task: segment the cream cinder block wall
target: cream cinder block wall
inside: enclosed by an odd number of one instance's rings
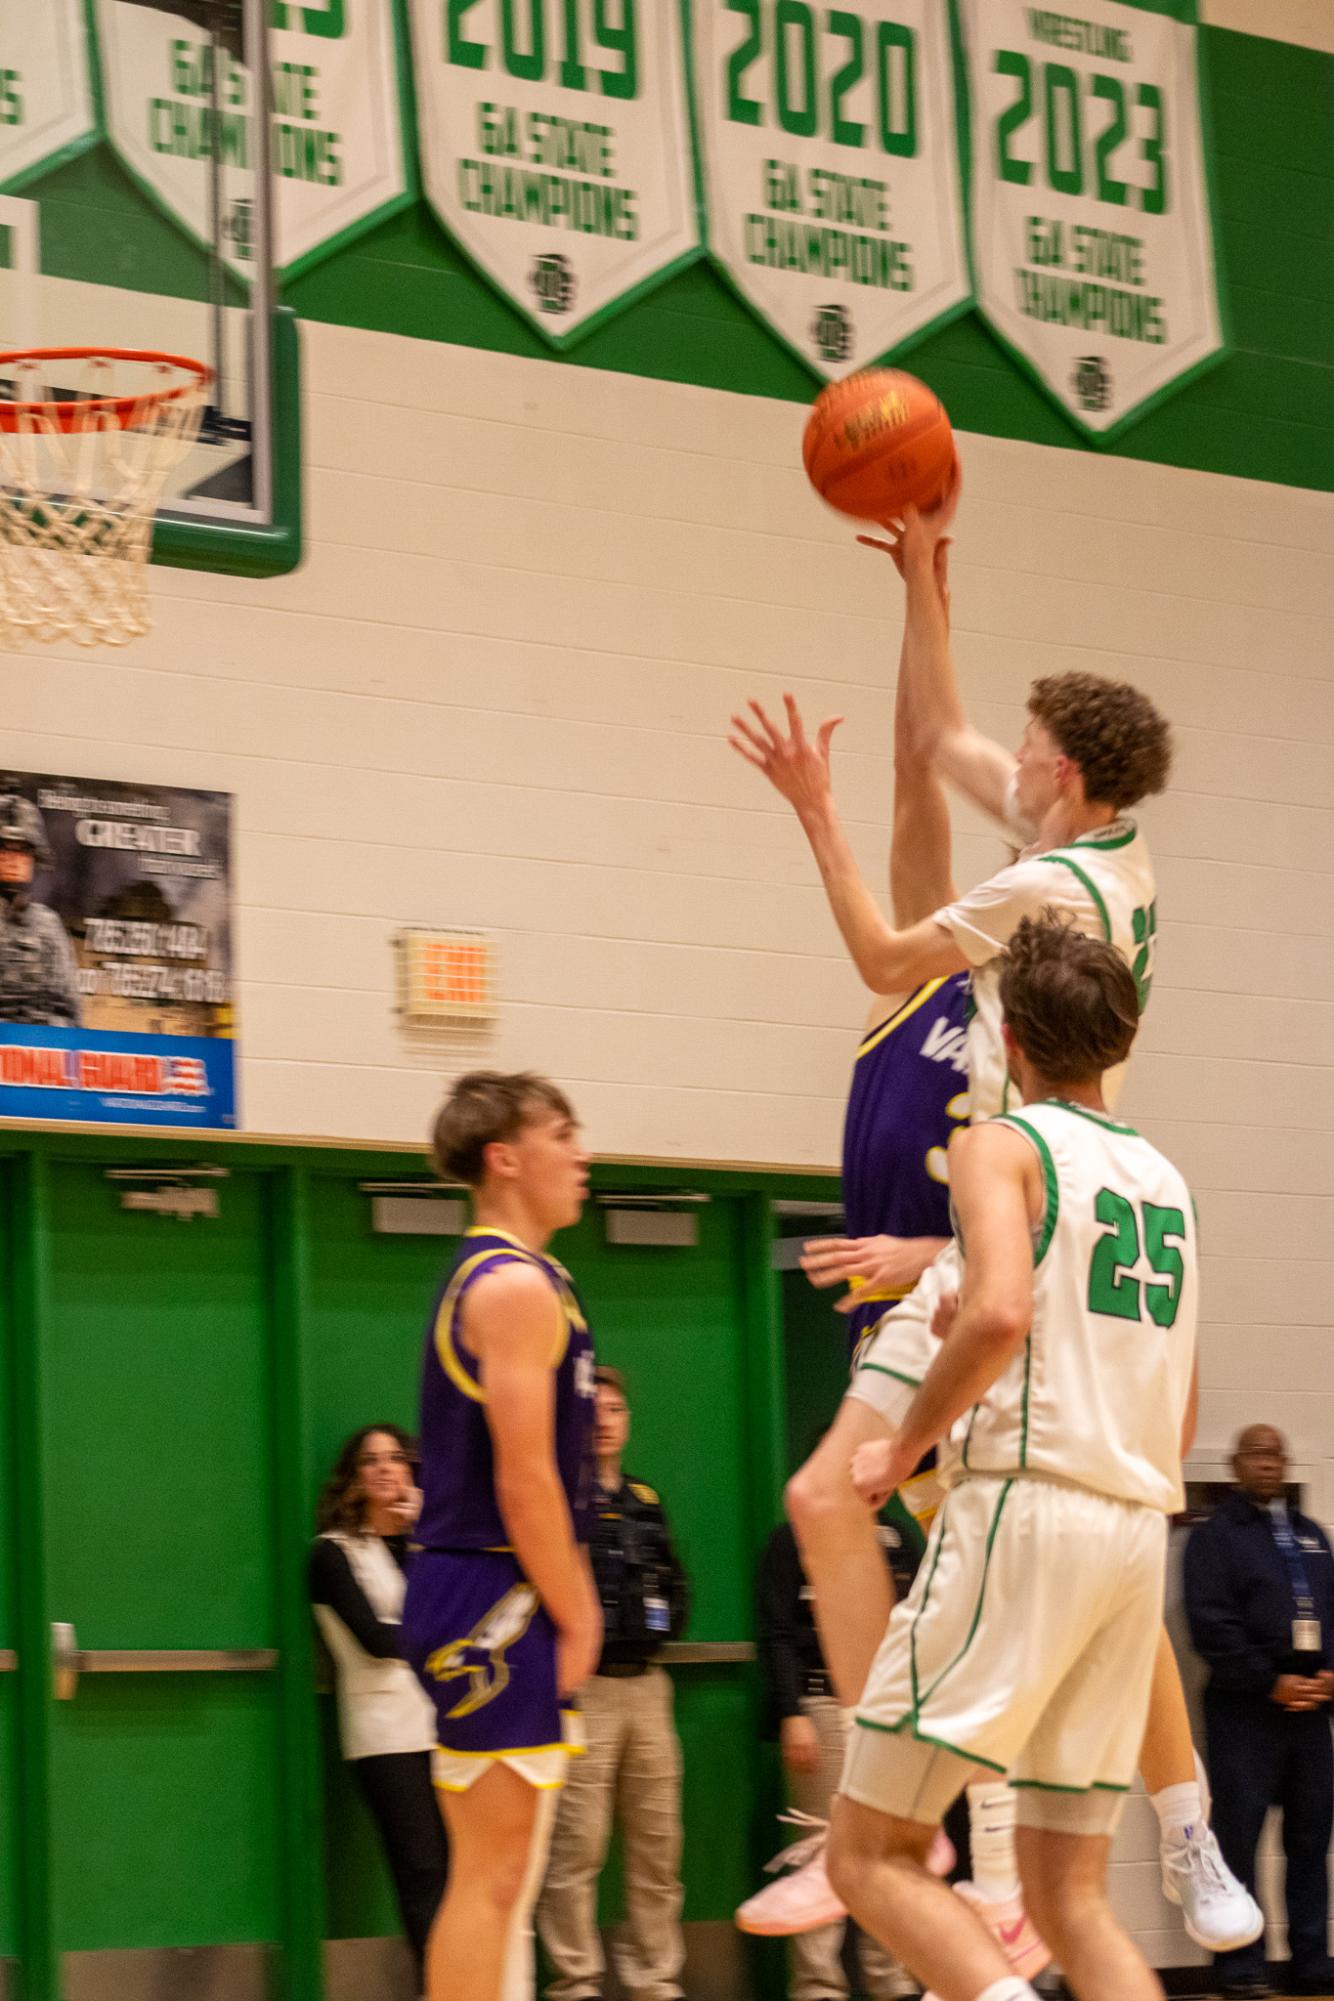
[[[155,635],[119,655],[62,650],[7,667],[6,756],[22,767],[220,787],[237,795],[242,1118],[250,1131],[386,1141],[420,1140],[444,1075],[476,1060],[548,1068],[571,1087],[600,1153],[832,1167],[854,1031],[863,1009],[795,821],[723,742],[730,709],[792,687],[811,715],[843,712],[836,782],[865,870],[883,880],[900,595],[894,573],[812,498],[799,471],[800,409],[770,401],[320,325],[306,326],[309,554],[299,574],[266,584],[159,571]],[[1334,1520],[1334,802],[1334,502],[1324,496],[980,437],[963,439],[968,486],[954,565],[957,652],[966,698],[983,728],[1014,739],[1033,675],[1075,666],[1135,678],[1172,716],[1180,738],[1174,788],[1148,812],[1160,873],[1159,977],[1123,1108],[1178,1159],[1197,1189],[1209,1266],[1200,1465],[1219,1464],[1237,1424],[1261,1414],[1284,1425],[1325,1520]],[[393,932],[408,922],[482,927],[500,939],[503,1013],[495,1031],[448,1046],[405,1035],[393,1015]],[[1153,1889],[1150,1827],[1130,1820],[1118,1871],[1126,1910],[1160,1958],[1191,1956]],[[956,872],[970,882],[1001,863],[1000,844],[961,812]]]

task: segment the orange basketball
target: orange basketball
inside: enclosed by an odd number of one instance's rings
[[[936,395],[916,377],[896,369],[862,371],[826,387],[815,400],[804,433],[803,459],[810,482],[825,501],[840,512],[862,520],[881,521],[900,516],[906,506],[931,507],[943,496],[955,461],[955,448],[949,417]]]

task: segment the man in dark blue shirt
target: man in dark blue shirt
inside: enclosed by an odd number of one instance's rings
[[[1334,1558],[1328,1538],[1314,1521],[1290,1508],[1285,1498],[1287,1455],[1284,1439],[1273,1427],[1256,1423],[1239,1434],[1232,1463],[1239,1489],[1193,1532],[1185,1551],[1185,1600],[1194,1645],[1211,1672],[1204,1700],[1216,1835],[1231,1870],[1254,1891],[1256,1850],[1267,1811],[1276,1804],[1282,1810],[1290,1955],[1284,1992],[1298,1996],[1334,1993],[1334,1965],[1328,1956],[1328,1850],[1334,1826],[1334,1752],[1329,1725],[1334,1688]],[[1223,1996],[1248,1997],[1272,1995],[1261,1941],[1216,1957]]]

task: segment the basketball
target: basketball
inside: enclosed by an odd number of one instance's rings
[[[806,425],[802,456],[811,485],[830,506],[857,519],[878,522],[900,517],[906,506],[931,507],[944,495],[956,456],[950,420],[941,402],[923,382],[903,371],[885,369],[860,372],[826,387],[816,399]]]

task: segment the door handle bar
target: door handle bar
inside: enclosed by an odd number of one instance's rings
[[[185,1649],[80,1649],[74,1626],[57,1622],[52,1629],[54,1689],[57,1700],[73,1700],[81,1674],[174,1673],[260,1673],[273,1671],[280,1664],[278,1650],[263,1648]]]

